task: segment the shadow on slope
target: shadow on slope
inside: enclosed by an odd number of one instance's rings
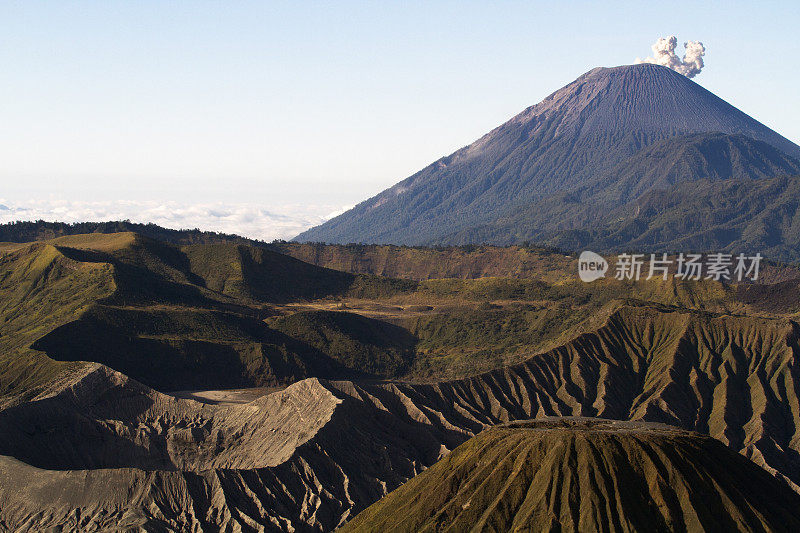
[[[714,439],[663,425],[595,419],[569,418],[543,421],[519,422],[488,429],[454,450],[450,455],[355,517],[342,531],[364,531],[423,532],[480,530],[501,531],[770,531],[793,531],[800,527],[800,521],[795,514],[800,497],[783,483]]]
[[[417,338],[404,328],[385,322],[346,312],[315,311],[296,313],[269,321],[272,327],[312,346],[349,368],[360,369],[366,373],[387,377],[398,377],[405,373],[414,361]]]
[[[341,295],[389,295],[414,289],[416,283],[339,272],[310,265],[276,252],[234,245],[192,246],[184,250],[131,233],[65,236],[46,243],[7,246],[0,251],[0,294],[4,295],[0,313],[0,341],[9,363],[0,374],[0,390],[4,396],[21,398],[59,380],[58,376],[81,365],[58,365],[52,360],[73,362],[92,361],[106,364],[160,390],[238,387],[285,384],[309,377],[368,377],[370,372],[343,364],[302,340],[293,339],[264,325],[262,318],[276,313],[271,303]],[[395,372],[396,368],[378,367],[377,371]],[[46,351],[50,359],[33,350]]]

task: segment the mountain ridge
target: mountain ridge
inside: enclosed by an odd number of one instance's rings
[[[745,136],[749,141],[748,151],[758,156],[751,163],[748,157],[738,163],[744,172],[758,177],[764,159],[778,162],[763,175],[769,177],[799,173],[800,148],[692,81],[667,68],[654,65],[631,65],[590,71],[467,146],[454,152],[339,216],[298,235],[294,240],[339,243],[356,242],[416,245],[425,244],[455,244],[447,237],[493,221],[511,210],[564,193],[577,191],[593,180],[614,171],[615,167],[655,144],[670,139],[699,134]],[[525,239],[506,230],[502,238],[490,241],[467,237],[457,243],[489,242],[496,244],[518,243]],[[680,178],[691,181],[705,176],[692,174]],[[680,145],[674,149],[680,158]],[[735,177],[723,174],[719,178]]]
[[[176,247],[129,233],[64,237],[51,241],[0,246],[0,473],[0,523],[10,529],[98,529],[119,524],[152,529],[277,529],[289,531],[330,531],[492,425],[523,419],[573,415],[665,423],[708,434],[800,493],[797,353],[799,349],[797,278],[774,285],[727,285],[712,281],[651,280],[633,284],[610,279],[588,285],[574,279],[574,262],[545,262],[542,269],[560,269],[562,278],[547,283],[533,279],[430,280],[411,284],[413,293],[389,280],[372,280],[372,293],[340,281],[357,279],[235,244]],[[307,281],[290,293],[272,291],[245,273],[245,266],[261,269],[258,278],[279,280],[293,272]],[[262,381],[246,383],[229,380],[239,363]],[[314,361],[339,362],[348,372],[333,372]],[[311,290],[318,275],[328,280],[322,293]],[[408,365],[419,363],[420,374],[405,373]],[[171,350],[192,343],[185,357]],[[112,358],[127,353],[128,366]],[[259,386],[236,392],[219,388]],[[198,353],[200,343],[215,351]]]

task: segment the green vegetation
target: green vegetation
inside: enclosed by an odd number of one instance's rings
[[[360,273],[415,280],[454,278],[467,279],[494,277],[532,278],[551,283],[557,282],[574,258],[562,251],[529,245],[502,247],[486,245],[470,245],[446,247],[419,247],[384,245],[328,245],[320,243],[284,243],[272,243],[273,248],[285,254],[315,265],[353,273]]]
[[[91,360],[102,363],[162,391],[196,389],[232,388],[286,384],[311,376],[339,377],[347,374],[344,368],[316,349],[269,328],[260,319],[236,313],[194,308],[163,309],[121,308],[95,304],[77,320],[57,328],[34,343],[32,347],[59,361]]]
[[[307,343],[348,368],[357,369],[372,375],[390,377],[397,377],[405,373],[414,358],[416,338],[405,329],[383,321],[363,317],[352,313],[324,311],[308,311],[281,317],[269,322],[271,327],[291,337]]]
[[[636,249],[642,251],[673,250],[705,250],[760,253],[768,258],[795,261],[800,260],[800,226],[797,221],[800,202],[800,177],[779,177],[778,178],[754,180],[745,178],[716,181],[704,180],[677,185],[664,191],[652,192],[640,197],[636,214],[609,221],[594,232],[589,232],[579,245],[601,249]],[[560,236],[549,240],[552,244],[559,245]]]
[[[371,358],[359,359],[340,352],[323,353],[320,349],[268,327],[262,318],[278,313],[276,303],[351,296],[388,297],[414,290],[416,282],[357,275],[319,268],[268,250],[231,244],[189,246],[182,249],[131,233],[62,236],[47,242],[0,247],[0,395],[5,403],[29,399],[79,369],[82,361],[100,362],[161,390],[238,387],[287,384],[312,375],[333,378],[355,375],[393,376],[409,362],[392,362],[392,357],[409,358],[409,351],[391,353],[383,364],[373,364]],[[386,327],[375,334],[398,328],[382,323]]]
[[[620,306],[652,303],[682,309],[696,309],[718,314],[755,314],[790,317],[799,310],[796,304],[797,281],[783,281],[777,294],[772,285],[729,287],[716,282],[642,281],[635,283],[608,279],[586,284],[575,280],[573,259],[567,258],[553,271],[553,251],[542,251],[542,261],[530,257],[527,264],[547,269],[546,275],[517,278],[499,276],[470,279],[402,280],[323,269],[266,249],[233,244],[192,245],[181,248],[130,233],[67,236],[41,243],[0,246],[0,290],[4,296],[0,314],[0,341],[4,348],[0,386],[5,399],[32,397],[77,370],[82,360],[102,363],[160,390],[201,389],[283,385],[311,376],[338,378],[357,376],[425,381],[464,377],[522,361],[600,327]],[[407,248],[407,253],[449,253],[453,250],[423,251]]]
[[[479,300],[513,299],[518,300],[539,300],[545,298],[549,293],[551,286],[543,282],[535,280],[526,280],[507,278],[482,278],[474,280],[450,279],[437,279],[424,281],[420,287],[420,291],[435,297],[452,297],[459,296],[466,299]]]
[[[18,221],[0,225],[0,242],[16,242],[21,243],[42,240],[48,240],[69,235],[104,234],[132,232],[148,238],[177,245],[227,243],[243,244],[253,246],[265,246],[266,243],[234,235],[191,229],[177,230],[165,228],[152,223],[145,224],[135,223],[129,221],[87,222],[69,223],[38,221]]]
[[[227,244],[189,246],[182,249],[188,258],[190,271],[202,280],[207,288],[234,298],[260,302],[283,302],[301,299],[316,299],[336,295],[348,295],[356,297],[375,298],[391,296],[397,293],[413,291],[417,284],[411,281],[380,278],[376,276],[358,275],[318,267],[266,249]]]
[[[628,282],[606,279],[588,284],[576,281],[572,259],[546,278],[498,276],[470,279],[397,280],[320,268],[268,250],[232,244],[173,246],[130,233],[63,237],[51,241],[0,246],[0,409],[61,390],[88,369],[85,361],[104,364],[160,391],[284,386],[310,376],[334,380],[358,379],[364,402],[379,398],[390,421],[399,412],[468,431],[510,419],[579,414],[611,418],[656,420],[705,432],[797,482],[800,471],[790,459],[795,451],[796,386],[791,362],[797,349],[800,281],[792,276],[796,269],[770,265],[770,277],[778,283],[729,285],[710,281],[659,280]],[[436,511],[413,504],[402,515],[410,521],[385,522],[370,510],[352,523],[357,528],[384,527],[414,530],[476,520],[465,504],[491,507],[490,494],[503,480],[511,484],[510,494],[529,493],[532,471],[516,476],[514,457],[524,458],[524,465],[543,465],[538,452],[555,446],[540,445],[484,456],[513,458],[488,471],[450,464],[458,476],[438,478],[436,490],[420,489],[427,499],[437,502]],[[466,502],[449,490],[477,470],[487,484]],[[501,531],[514,526],[500,515],[490,518]],[[521,502],[514,512],[525,518],[533,507]],[[631,497],[627,488],[622,496],[610,491],[606,498]],[[347,391],[351,384],[322,384]],[[648,483],[654,467],[641,470]],[[598,471],[616,455],[590,468]],[[714,506],[734,514],[738,507]],[[587,452],[574,461],[597,457]],[[436,382],[436,386],[403,382]]]
[[[57,248],[47,244],[34,244],[0,255],[0,405],[4,398],[28,399],[42,392],[57,376],[66,374],[76,369],[75,365],[61,365],[29,348],[34,341],[54,328],[75,319],[93,303],[110,296],[116,288],[111,265],[77,263],[64,256]]]
[[[496,308],[485,302],[472,311],[468,309],[415,318],[408,321],[408,328],[419,340],[417,347],[419,352],[414,370],[416,377],[439,380],[443,377],[459,377],[517,362],[535,353],[546,345],[546,341],[558,338],[565,332],[577,326],[587,319],[587,312],[572,312],[571,308],[563,305],[540,307],[527,304]]]
[[[479,280],[434,280],[423,282],[419,292],[432,294],[440,298],[459,298],[481,302],[476,306],[457,307],[446,312],[421,316],[406,320],[403,324],[419,339],[418,352],[413,371],[414,377],[428,379],[455,378],[522,361],[530,356],[566,342],[581,333],[599,327],[608,316],[622,305],[654,302],[663,305],[728,313],[742,307],[730,289],[716,282],[692,283],[671,279],[667,281],[655,280],[637,283],[608,280],[587,284],[578,281],[554,285],[528,280],[486,278]]]
[[[592,419],[568,419],[515,423],[488,429],[456,448],[452,453],[355,517],[342,528],[342,532],[410,532],[502,531],[506,532],[551,531],[792,531],[800,526],[795,510],[800,499],[786,484],[712,438],[660,425]]]

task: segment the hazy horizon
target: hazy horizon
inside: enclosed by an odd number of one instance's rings
[[[794,103],[798,75],[785,61],[800,49],[791,31],[800,20],[800,7],[787,2],[760,11],[738,2],[724,9],[685,3],[665,9],[629,3],[552,5],[508,2],[486,6],[472,2],[380,6],[352,2],[309,7],[288,3],[189,4],[12,2],[0,6],[1,56],[6,76],[0,92],[9,104],[2,109],[0,221],[40,218],[65,221],[127,219],[178,228],[197,227],[265,239],[288,238],[373,195],[470,142],[594,67],[628,64],[649,54],[652,41],[674,33],[680,42],[699,39],[707,46],[706,67],[694,80],[795,143],[800,142],[800,121]]]

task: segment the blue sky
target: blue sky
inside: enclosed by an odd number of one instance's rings
[[[676,34],[680,42],[699,39],[707,46],[706,69],[694,80],[795,142],[800,142],[800,110],[797,105],[800,7],[794,2],[734,3],[484,2],[67,2],[0,2],[0,205],[0,221],[28,214],[68,220],[106,216],[148,217],[169,225],[196,225],[265,237],[286,236],[343,207],[365,199],[476,138],[593,67],[625,64],[649,54],[656,37]]]

